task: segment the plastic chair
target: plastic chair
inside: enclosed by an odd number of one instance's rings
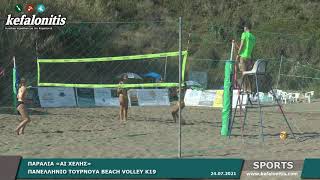
[[[288,93],[287,95],[287,99],[288,99],[290,104],[294,101],[293,98],[293,94],[292,93]]]
[[[311,103],[311,93],[309,91],[307,94],[306,92],[304,96],[305,98],[306,100],[307,98],[308,103]]]
[[[298,102],[299,101],[300,93],[292,93],[293,102]]]
[[[311,91],[307,93],[310,93],[310,96],[314,96],[314,91]]]
[[[262,59],[258,59],[254,64],[252,69],[249,71],[245,71],[243,72],[243,76],[241,84],[241,88],[244,83],[243,81],[247,78],[249,81],[250,77],[254,77],[255,81],[251,82],[252,87],[253,87],[257,88],[253,91],[256,93],[261,92],[267,93],[270,89],[270,87],[266,87],[265,85],[269,83],[267,82],[263,82],[266,81],[266,78],[269,78],[266,73],[267,63],[267,61]],[[255,84],[255,86],[252,85]],[[260,78],[258,78],[259,76]],[[259,81],[257,80],[259,79]],[[252,89],[254,88],[250,88]]]
[[[269,100],[270,98],[273,103],[274,99],[272,92],[268,92],[267,96]],[[276,96],[277,96],[277,95],[276,94]]]
[[[288,93],[283,91],[281,93],[281,97],[282,103],[287,104],[287,100],[289,100],[288,95]]]
[[[282,93],[283,91],[278,89],[274,89],[274,91],[276,98],[281,100],[282,98]],[[272,91],[270,91],[268,92],[272,94]]]
[[[243,76],[248,75],[265,75],[266,73],[267,61],[262,59],[258,59],[254,64],[253,68],[251,69],[253,70],[248,71],[244,71],[243,74]]]

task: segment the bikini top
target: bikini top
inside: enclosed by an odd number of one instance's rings
[[[118,89],[118,93],[119,95],[122,94],[127,94],[127,90],[123,88],[119,87]],[[120,82],[119,85],[122,85],[123,83],[124,82]]]

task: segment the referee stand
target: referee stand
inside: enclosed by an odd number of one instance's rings
[[[248,114],[248,109],[257,108],[259,109],[259,120],[260,132],[261,140],[264,141],[263,121],[262,112],[262,107],[267,107],[278,106],[285,122],[286,123],[292,135],[296,140],[296,138],[288,121],[280,103],[272,87],[270,78],[266,83],[264,88],[262,88],[262,84],[260,80],[262,78],[266,78],[271,77],[267,73],[267,65],[268,61],[262,59],[258,59],[254,64],[252,70],[243,72],[243,76],[241,82],[240,89],[236,105],[234,110],[229,128],[229,138],[230,138],[234,122],[236,118],[240,118],[241,124],[241,135],[243,139],[244,132],[244,128],[245,124]],[[259,90],[271,93],[273,97],[277,104],[262,104],[261,100],[259,96]],[[254,77],[255,91],[253,92],[244,91],[243,86],[244,86],[244,82],[246,78],[248,79]],[[257,94],[257,103],[253,103],[249,97],[253,94]],[[245,108],[243,116],[241,113],[243,106]],[[245,95],[247,100],[244,105],[243,102]],[[237,113],[240,108],[240,115]]]

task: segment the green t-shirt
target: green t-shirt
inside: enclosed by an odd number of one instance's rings
[[[239,55],[241,56],[239,57],[247,58],[251,58],[251,55],[256,42],[256,38],[255,37],[252,33],[248,32],[243,32],[241,36],[241,41],[242,39],[244,43],[241,51]]]

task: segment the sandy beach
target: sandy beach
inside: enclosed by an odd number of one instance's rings
[[[179,125],[173,122],[170,113],[170,107],[130,107],[129,112],[129,119],[127,123],[120,123],[118,119],[118,108],[67,108],[31,109],[30,114],[32,121],[26,129],[25,134],[18,136],[14,133],[14,129],[18,122],[18,116],[2,110],[0,117],[0,155],[20,155],[26,158],[36,157],[47,158],[53,157],[99,158],[173,158],[178,157],[179,137]],[[182,126],[182,134],[181,145],[183,158],[242,158],[248,160],[300,160],[313,157],[320,157],[320,101],[309,104],[290,104],[284,106],[287,117],[297,138],[297,141],[290,133],[282,116],[276,107],[263,109],[265,142],[261,141],[259,134],[259,118],[257,109],[250,110],[243,138],[242,139],[239,126],[240,122],[236,121],[231,138],[220,136],[221,120],[221,109],[190,107],[183,108],[183,117],[188,124]],[[284,141],[279,138],[279,133],[286,130],[289,134],[288,139]]]

